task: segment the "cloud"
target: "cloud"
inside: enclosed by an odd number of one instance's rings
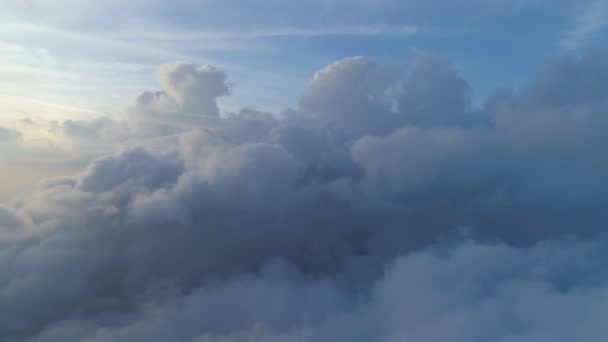
[[[470,110],[472,91],[468,83],[460,77],[449,61],[439,56],[422,55],[416,64],[409,67],[402,64],[390,64],[380,65],[373,61],[360,57],[348,58],[334,63],[315,74],[306,93],[300,101],[300,108],[310,115],[336,123],[340,127],[356,135],[388,133],[398,127],[409,124],[425,128],[439,126],[469,125],[480,119]]]
[[[169,162],[160,161],[155,158],[144,150],[141,149],[125,150],[120,155],[99,158],[90,163],[79,178],[76,187],[81,190],[87,192],[98,192],[107,191],[126,182],[133,183],[131,186],[141,189],[148,184],[158,185],[171,180],[175,181],[180,170],[179,165],[174,165]]]
[[[465,80],[461,78],[449,61],[436,56],[421,56],[419,63],[403,85],[403,92],[398,101],[400,112],[407,117],[407,122],[421,127],[444,126],[458,125],[466,122],[471,103],[472,89]]]
[[[605,87],[604,51],[594,51],[578,59],[564,58],[548,63],[521,91],[496,93],[481,107],[470,106],[471,89],[453,64],[438,56],[422,56],[413,64],[381,63],[361,57],[339,60],[316,73],[298,105],[278,115],[248,109],[220,115],[217,99],[229,93],[226,73],[215,67],[178,62],[162,66],[158,74],[162,90],[142,94],[123,123],[108,119],[63,122],[56,125],[62,134],[87,142],[86,136],[100,136],[99,144],[124,145],[117,153],[98,157],[76,175],[42,181],[30,195],[0,208],[0,312],[0,338],[7,341],[241,341],[245,340],[294,341],[372,340],[459,341],[594,341],[604,335],[608,274],[603,262],[608,244],[605,235],[608,160],[605,155],[606,101],[599,95]]]
[[[596,244],[561,241],[522,250],[499,244],[482,244],[467,242],[441,253],[434,249],[399,257],[387,267],[385,274],[373,283],[362,299],[356,300],[332,278],[311,279],[280,261],[270,262],[256,274],[244,274],[226,281],[218,282],[188,294],[181,300],[170,298],[159,304],[150,304],[150,309],[138,320],[113,329],[100,328],[93,323],[83,325],[70,320],[50,327],[41,334],[41,341],[81,337],[96,331],[91,341],[164,341],[169,340],[224,341],[264,340],[271,341],[349,340],[356,341],[382,340],[451,341],[481,341],[494,340],[517,341],[565,341],[575,336],[583,341],[593,341],[606,332],[600,318],[606,311],[606,270],[598,259],[606,252]],[[598,272],[600,281],[593,281],[574,287],[568,283],[568,276],[578,273]],[[591,263],[572,263],[573,259]],[[230,317],[229,322],[221,317]]]
[[[586,41],[594,35],[607,27],[608,15],[608,3],[604,0],[589,0],[582,4],[577,5],[572,16],[572,27],[564,33],[564,36],[561,42],[562,47],[569,50],[578,49],[585,45]]]
[[[311,81],[309,88],[300,101],[300,108],[311,116],[336,123],[340,127],[354,134],[373,133],[385,131],[390,128],[395,116],[390,112],[391,106],[391,100],[388,94],[399,78],[402,66],[384,65],[379,65],[375,62],[361,57],[354,57],[341,60],[332,64],[317,72]]]
[[[67,120],[60,123],[54,122],[51,125],[53,130],[59,131],[68,137],[78,139],[100,139],[102,134],[105,129],[114,123],[108,118],[102,117],[100,118],[96,118],[92,120]]]
[[[13,129],[7,128],[0,126],[0,142],[8,143],[12,143],[18,141],[22,138],[22,134],[18,131]]]
[[[137,102],[139,106],[149,106],[159,111],[178,112],[190,114],[195,113],[215,117],[219,116],[219,109],[216,102],[217,97],[229,95],[229,87],[226,83],[226,73],[211,65],[197,66],[193,64],[182,62],[167,64],[161,67],[158,72],[158,80],[164,91],[157,93],[145,92],[138,97]]]
[[[311,28],[303,27],[281,27],[249,30],[217,31],[208,30],[171,32],[170,28],[161,32],[137,31],[124,32],[129,36],[162,40],[208,40],[210,41],[222,39],[254,39],[280,37],[304,37],[341,36],[376,36],[399,37],[409,37],[434,34],[436,30],[412,25],[404,26],[371,25],[367,26],[357,26],[315,27]]]
[[[537,78],[529,87],[529,101],[542,105],[562,106],[568,105],[598,104],[606,101],[603,90],[608,86],[608,67],[603,63],[606,53],[606,48],[591,49],[579,57],[565,58],[547,63],[542,68]]]

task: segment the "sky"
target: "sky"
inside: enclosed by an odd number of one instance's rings
[[[420,53],[430,52],[449,56],[473,85],[480,100],[497,87],[516,87],[543,60],[562,53],[571,53],[605,39],[606,5],[604,1],[480,0],[450,1],[337,0],[329,1],[248,1],[240,0],[118,1],[110,0],[96,5],[84,0],[30,1],[8,0],[2,2],[2,100],[3,117],[19,118],[33,110],[58,119],[96,115],[119,110],[143,89],[157,87],[153,72],[162,64],[177,60],[215,64],[228,71],[236,84],[233,96],[224,103],[226,110],[234,110],[244,106],[254,106],[267,110],[279,110],[294,104],[313,73],[333,61],[348,56],[364,56],[379,60],[405,61]]]
[[[7,178],[13,179],[0,193],[0,199],[4,201],[29,190],[41,177],[73,172],[97,155],[73,152],[75,143],[47,127],[55,122],[103,117],[124,118],[129,107],[142,91],[160,89],[155,74],[161,65],[175,61],[213,64],[230,74],[231,96],[219,100],[223,113],[237,112],[244,107],[277,113],[296,105],[314,73],[334,61],[351,56],[361,56],[383,62],[410,63],[419,55],[428,53],[448,56],[473,89],[473,104],[480,105],[496,89],[517,89],[544,60],[578,52],[606,40],[607,9],[605,0],[582,1],[504,0],[427,1],[365,0],[300,1],[190,0],[105,1],[96,5],[83,0],[7,0],[0,3],[0,53],[2,60],[0,71],[0,126],[19,131],[28,150],[35,149],[34,153],[14,152],[11,148],[0,160]]]
[[[16,341],[374,341],[457,342],[598,341],[608,334],[604,319],[608,313],[608,237],[606,233],[608,188],[608,0],[308,0],[185,0],[167,1],[3,0],[0,11],[0,341]]]

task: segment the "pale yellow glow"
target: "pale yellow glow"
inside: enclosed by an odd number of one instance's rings
[[[76,171],[68,168],[61,168],[33,167],[30,165],[16,165],[0,162],[0,203],[6,203],[16,198],[27,196],[42,179],[72,174]]]

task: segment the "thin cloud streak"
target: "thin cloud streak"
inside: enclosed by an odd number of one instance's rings
[[[94,43],[100,45],[136,52],[143,53],[152,56],[160,56],[183,59],[190,59],[194,57],[162,49],[155,48],[118,40],[104,38],[84,33],[76,32],[50,27],[20,23],[7,23],[0,26],[6,32],[21,32],[19,36],[31,36],[31,34],[48,34],[57,37],[61,37],[86,43]]]
[[[294,27],[282,27],[248,30],[228,30],[224,31],[218,30],[179,31],[172,31],[168,29],[164,29],[156,32],[152,30],[136,30],[120,33],[139,38],[145,38],[163,40],[172,40],[176,41],[193,40],[236,39],[253,39],[279,37],[312,37],[335,36],[387,36],[400,37],[427,36],[436,34],[439,30],[411,25],[399,26],[377,25],[371,25],[369,26],[320,27],[316,28]]]
[[[577,6],[574,12],[573,19],[573,27],[566,32],[560,44],[564,48],[568,50],[572,50],[580,48],[585,42],[589,38],[600,31],[608,27],[608,1],[604,0],[593,0],[587,3]]]

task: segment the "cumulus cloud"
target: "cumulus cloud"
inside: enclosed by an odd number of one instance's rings
[[[182,62],[163,65],[158,72],[158,81],[164,90],[156,93],[144,92],[137,98],[137,104],[141,106],[148,106],[158,111],[178,112],[190,114],[199,114],[214,117],[219,116],[219,109],[215,100],[221,96],[228,95],[230,89],[226,82],[226,73],[211,65],[198,66],[190,63]]]
[[[309,115],[334,122],[344,129],[355,134],[378,133],[390,129],[394,115],[390,112],[391,100],[387,93],[399,78],[400,67],[389,65],[381,65],[371,60],[360,57],[353,57],[336,62],[317,72],[311,81],[309,89],[300,102],[301,109]]]
[[[493,94],[481,108],[471,108],[471,88],[447,59],[426,55],[410,65],[382,64],[359,56],[338,61],[316,73],[298,105],[279,116],[249,109],[220,115],[216,99],[229,93],[226,74],[217,68],[180,62],[163,66],[158,73],[162,91],[144,93],[136,100],[134,115],[120,125],[129,144],[114,154],[97,158],[75,176],[45,180],[28,197],[0,208],[0,338],[7,341],[251,341],[403,341],[594,341],[604,336],[608,275],[604,262],[608,244],[605,235],[608,159],[602,149],[606,144],[606,101],[600,96],[608,79],[601,61],[607,52],[595,51],[576,59],[566,58],[550,62],[520,92]],[[63,134],[110,136],[107,120],[58,122]]]
[[[407,122],[420,127],[448,126],[461,125],[467,122],[471,102],[472,90],[466,81],[460,77],[455,69],[447,59],[430,55],[425,55],[420,58],[419,63],[408,78],[404,81],[402,94],[399,99],[399,110],[406,118]]]
[[[606,101],[605,90],[608,85],[608,68],[604,62],[606,54],[605,49],[591,50],[581,56],[556,60],[545,64],[538,76],[530,86],[530,101],[539,105],[561,106],[566,105],[598,104]]]

